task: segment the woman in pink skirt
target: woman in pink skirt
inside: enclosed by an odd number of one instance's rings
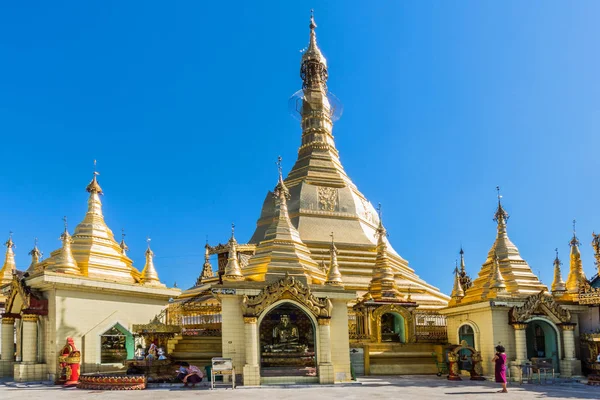
[[[496,348],[496,353],[491,362],[495,362],[495,379],[496,383],[502,383],[502,390],[499,391],[499,393],[507,393],[506,364],[506,360],[507,358],[505,352],[505,348],[499,344]]]

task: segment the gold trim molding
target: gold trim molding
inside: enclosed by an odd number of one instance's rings
[[[22,321],[25,322],[37,322],[38,318],[38,315],[34,314],[23,314],[22,317]]]
[[[317,321],[318,321],[318,325],[329,326],[331,321],[331,318],[318,318]]]
[[[527,326],[527,323],[519,322],[515,323],[512,324],[512,325],[515,330],[525,330]]]
[[[251,316],[253,317],[249,317],[245,316],[246,317],[243,317],[245,325],[246,324],[257,324],[257,317]]]
[[[15,318],[13,317],[4,317],[3,316],[2,321],[3,326],[4,324],[9,325],[13,325],[15,321]]]

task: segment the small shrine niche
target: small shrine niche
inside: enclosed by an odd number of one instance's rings
[[[124,328],[118,324],[116,324],[101,335],[101,364],[116,363],[122,363],[128,359],[133,358],[134,350],[134,344],[133,335]]]

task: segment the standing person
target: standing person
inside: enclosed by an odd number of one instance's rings
[[[506,359],[507,359],[504,346],[500,345],[495,347],[496,353],[491,362],[495,362],[495,379],[496,383],[502,383],[502,390],[498,391],[500,393],[507,393],[506,365]]]

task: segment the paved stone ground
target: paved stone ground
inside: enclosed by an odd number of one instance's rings
[[[496,393],[498,385],[491,382],[474,382],[468,381],[450,382],[443,378],[428,376],[390,376],[360,378],[360,384],[328,386],[274,386],[258,388],[239,388],[235,390],[221,388],[213,391],[206,388],[186,389],[176,386],[148,389],[144,391],[93,391],[36,384],[15,384],[8,382],[0,383],[0,399],[5,400],[21,399],[34,400],[59,399],[63,400],[78,399],[104,400],[147,399],[157,400],[196,399],[204,398],[217,399],[239,399],[248,400],[269,398],[274,400],[297,399],[310,399],[309,400],[334,398],[345,399],[424,399],[428,400],[441,399],[481,399],[488,398],[515,399],[600,399],[600,387],[593,387],[578,383],[567,383],[540,385],[535,384],[509,385],[509,394]]]

